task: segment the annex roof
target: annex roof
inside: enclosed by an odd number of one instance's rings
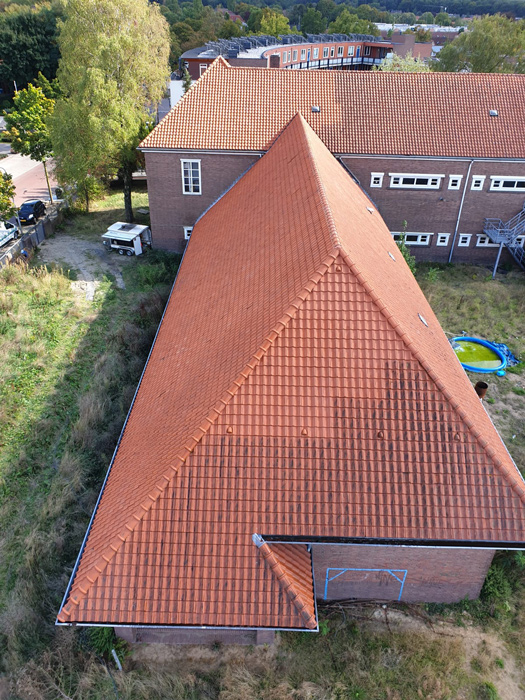
[[[300,112],[331,152],[338,154],[360,154],[486,158],[525,158],[525,75],[436,73],[406,73],[362,71],[262,69],[230,66],[221,56],[205,72],[192,88],[140,145],[145,149],[218,150],[267,150],[283,128],[296,113]],[[491,109],[498,109],[498,118],[488,115]],[[311,106],[320,106],[320,111],[313,114]]]
[[[377,210],[299,114],[294,117],[268,152],[196,223],[64,605],[57,618],[63,623],[269,627],[311,629],[315,624],[311,560],[305,542],[334,538],[494,543],[525,542],[525,485]],[[281,172],[286,171],[288,187],[282,187]],[[294,544],[271,542],[291,538]]]

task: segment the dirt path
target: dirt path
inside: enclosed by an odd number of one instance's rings
[[[56,263],[76,272],[77,280],[72,282],[72,287],[76,292],[85,296],[87,300],[93,300],[96,290],[104,276],[109,274],[113,276],[117,287],[124,289],[125,285],[121,270],[123,266],[130,263],[131,258],[107,252],[101,242],[94,242],[59,233],[53,238],[47,239],[40,244],[39,259],[44,263]]]

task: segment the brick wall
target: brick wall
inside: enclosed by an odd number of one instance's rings
[[[525,201],[525,192],[490,192],[490,175],[525,176],[525,164],[499,161],[474,162],[467,183],[468,160],[439,160],[408,158],[354,157],[346,156],[341,158],[344,165],[354,176],[375,203],[391,231],[402,231],[403,221],[407,221],[407,232],[432,233],[430,245],[410,247],[416,259],[437,262],[447,262],[458,217],[464,186],[466,191],[457,234],[471,234],[469,246],[458,246],[458,238],[454,247],[453,262],[493,265],[498,248],[477,246],[478,238],[482,233],[484,217],[497,217],[506,221],[519,212]],[[214,202],[251,165],[258,160],[258,155],[178,153],[158,153],[150,152],[146,155],[153,241],[154,247],[181,252],[185,246],[182,226],[192,226],[200,214]],[[390,172],[444,175],[439,190],[415,190],[390,187]],[[182,158],[201,159],[202,195],[182,195],[181,167],[180,162]],[[371,172],[384,172],[383,185],[379,188],[370,187]],[[486,176],[482,192],[471,190],[472,177]],[[460,190],[448,189],[450,175],[462,176]],[[449,234],[449,245],[437,246],[438,233]],[[510,263],[510,255],[504,250],[500,264]]]
[[[417,259],[438,262],[447,262],[457,222],[464,186],[466,191],[457,234],[471,234],[470,244],[466,247],[458,246],[458,239],[454,248],[453,262],[493,264],[497,253],[497,248],[477,247],[478,234],[482,234],[484,217],[499,217],[505,222],[520,211],[524,204],[525,192],[490,192],[490,175],[525,176],[525,164],[500,161],[477,161],[473,164],[467,183],[466,178],[470,160],[446,160],[409,158],[351,157],[346,156],[340,159],[356,178],[375,203],[390,230],[401,231],[405,220],[409,232],[432,233],[430,246],[412,246],[411,251]],[[444,174],[439,190],[415,190],[390,187],[390,177],[387,173]],[[379,188],[370,187],[371,172],[384,172],[383,185]],[[449,175],[462,175],[460,190],[448,190]],[[471,190],[472,177],[486,176],[482,191]],[[436,245],[438,233],[450,233],[449,245],[441,247]],[[511,260],[506,250],[501,260],[502,264]]]
[[[390,600],[398,600],[402,588],[401,600],[407,602],[456,602],[466,597],[473,599],[478,597],[494,554],[493,550],[479,550],[383,546],[329,545],[313,545],[312,550],[317,598],[331,600],[351,598]],[[327,584],[327,570],[329,580]]]
[[[185,244],[183,226],[193,226],[198,217],[226,191],[236,179],[240,176],[258,159],[257,155],[204,154],[188,153],[157,153],[147,152],[145,156],[147,173],[153,247],[178,252],[183,252]],[[185,195],[182,191],[181,159],[201,159],[202,195]]]

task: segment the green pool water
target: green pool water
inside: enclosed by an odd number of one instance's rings
[[[461,363],[483,369],[495,369],[501,365],[501,359],[494,351],[487,347],[471,341],[456,340],[455,342],[460,347],[454,347],[457,356]]]

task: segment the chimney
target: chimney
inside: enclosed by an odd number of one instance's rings
[[[280,54],[271,54],[269,58],[269,67],[272,68],[280,68]]]

